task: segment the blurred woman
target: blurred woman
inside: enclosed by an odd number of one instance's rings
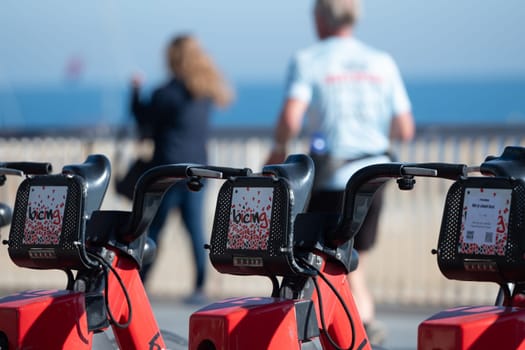
[[[207,163],[206,147],[209,133],[209,119],[214,105],[222,107],[226,106],[232,101],[232,92],[211,59],[194,37],[187,35],[175,37],[168,46],[166,56],[169,73],[169,80],[153,92],[150,101],[142,101],[140,97],[141,78],[135,77],[132,81],[132,97],[131,106],[133,114],[141,131],[147,130],[148,135],[153,139],[154,149],[152,160],[152,166],[177,163]],[[183,182],[173,186],[165,196],[155,218],[150,226],[148,234],[158,245],[161,231],[171,209],[179,208],[183,222],[191,238],[196,275],[193,293],[187,298],[187,302],[194,303],[205,302],[204,286],[206,275],[206,261],[204,247],[203,213],[204,191],[190,192]],[[147,282],[152,264],[144,266],[141,272],[142,280]]]

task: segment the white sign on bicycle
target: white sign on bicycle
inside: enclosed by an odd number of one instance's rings
[[[466,188],[463,208],[462,225],[462,232],[461,239],[463,244],[460,249],[461,253],[486,254],[494,255],[492,254],[504,255],[507,238],[512,189]]]
[[[64,211],[67,193],[67,186],[32,186],[29,193],[28,204],[24,231],[23,244],[30,244],[58,245],[62,229]]]
[[[239,187],[234,189],[230,211],[230,219],[227,244],[227,249],[258,250],[266,250],[268,247],[268,241],[270,234],[271,217],[273,197],[273,188],[269,187],[247,187],[243,188]]]

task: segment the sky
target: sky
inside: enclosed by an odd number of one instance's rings
[[[312,0],[272,0],[258,1],[236,0],[159,0],[151,1],[121,0],[96,0],[77,2],[62,0],[33,1],[3,0],[0,4],[0,86],[55,84],[72,77],[89,84],[120,84],[128,81],[133,74],[139,72],[150,82],[162,79],[165,73],[163,55],[167,41],[177,33],[194,33],[228,78],[236,82],[257,81],[282,81],[288,62],[294,51],[315,42],[312,19]],[[404,76],[412,79],[445,78],[512,77],[525,78],[525,26],[522,22],[525,12],[525,2],[521,0],[364,0],[362,16],[354,34],[363,41],[392,54]]]

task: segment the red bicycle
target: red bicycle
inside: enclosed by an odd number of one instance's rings
[[[84,164],[65,166],[60,174],[29,176],[21,185],[17,194],[8,245],[11,259],[20,266],[41,269],[55,268],[66,271],[68,278],[67,288],[59,291],[29,291],[0,299],[0,347],[9,348],[90,349],[94,333],[112,328],[118,345],[122,349],[163,349],[166,338],[159,330],[138,274],[141,263],[149,255],[144,234],[165,191],[176,181],[184,181],[194,190],[200,190],[202,178],[226,179],[219,193],[210,248],[210,260],[219,271],[232,274],[268,276],[273,282],[272,297],[231,299],[205,307],[190,317],[189,349],[266,349],[371,348],[353,301],[346,277],[358,261],[351,247],[373,195],[387,180],[396,179],[401,190],[412,190],[417,176],[447,178],[455,181],[447,196],[442,226],[436,251],[440,268],[447,277],[463,280],[495,281],[502,286],[497,306],[442,311],[420,325],[418,343],[420,349],[520,348],[522,341],[524,275],[523,258],[525,249],[521,232],[525,218],[525,148],[509,147],[498,157],[488,157],[478,170],[488,176],[470,177],[466,165],[437,163],[412,164],[400,163],[374,165],[360,170],[348,182],[342,213],[305,213],[313,178],[313,165],[309,156],[291,155],[286,163],[264,167],[262,174],[253,175],[250,170],[186,164],[164,166],[152,169],[142,176],[135,190],[132,212],[99,210],[109,181],[109,163],[104,156],[90,156]]]
[[[525,223],[525,147],[507,147],[500,157],[488,157],[480,167],[470,168],[462,164],[432,163],[394,163],[373,165],[356,172],[347,183],[342,213],[305,213],[313,177],[313,164],[307,156],[291,156],[285,164],[264,167],[262,174],[228,179],[220,190],[209,249],[211,262],[218,272],[239,275],[259,275],[269,277],[273,282],[272,297],[247,297],[230,299],[209,305],[190,315],[189,349],[193,350],[234,349],[375,349],[369,342],[352,297],[346,276],[356,265],[358,258],[352,247],[352,240],[358,233],[374,194],[389,180],[395,179],[401,190],[413,190],[416,177],[444,178],[454,181],[447,195],[441,230],[435,252],[440,269],[446,277],[459,280],[497,282],[502,288],[494,306],[458,308],[443,311],[422,322],[418,331],[418,349],[525,349],[525,313],[523,298],[525,291],[525,240],[523,230]]]
[[[104,343],[100,346],[124,349],[166,349],[169,340],[172,348],[185,348],[187,344],[185,338],[160,330],[139,275],[140,265],[155,252],[145,234],[165,192],[177,181],[186,181],[190,189],[199,190],[202,186],[201,179],[207,177],[218,178],[247,175],[251,170],[185,164],[161,166],[150,170],[142,176],[136,186],[131,211],[100,210],[109,182],[111,173],[109,160],[104,155],[90,155],[83,164],[64,166],[60,174],[30,175],[19,185],[8,239],[5,243],[12,261],[19,266],[34,269],[58,269],[66,272],[67,284],[64,290],[42,290],[26,291],[0,298],[0,349],[90,349],[94,346],[93,335],[112,329],[117,344]]]

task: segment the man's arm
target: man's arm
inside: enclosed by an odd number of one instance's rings
[[[301,129],[303,117],[308,106],[307,103],[298,99],[288,98],[283,105],[275,131],[274,138],[274,145],[266,164],[275,164],[283,162],[287,156],[288,148],[288,142],[298,135]]]
[[[415,135],[415,125],[413,117],[411,112],[402,113],[397,115],[393,117],[391,124],[390,133],[390,138],[393,140],[405,141],[409,141],[413,139]]]

